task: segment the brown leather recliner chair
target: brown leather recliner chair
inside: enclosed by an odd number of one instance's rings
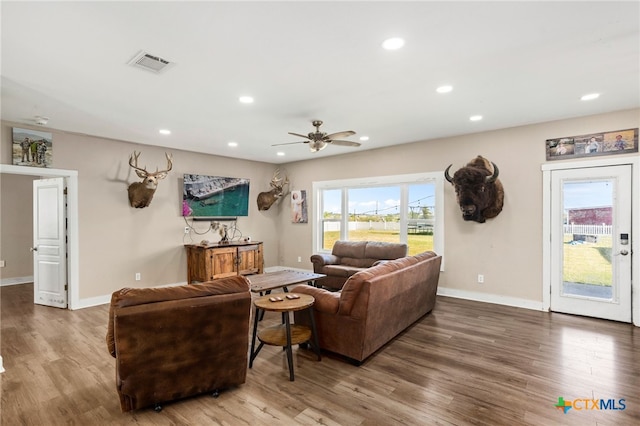
[[[251,300],[249,281],[243,277],[231,277],[193,285],[157,288],[126,288],[112,293],[106,342],[110,353],[116,360],[116,386],[123,412],[151,406],[160,411],[162,403],[208,392],[216,394],[218,390],[243,384],[246,379],[248,352],[248,334]]]

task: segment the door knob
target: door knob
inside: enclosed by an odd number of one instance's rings
[[[625,256],[629,254],[630,253],[626,250],[622,250],[618,253],[621,255]]]
[[[32,247],[31,246],[30,251],[35,252],[33,251],[38,251],[38,247],[36,246],[37,247]]]

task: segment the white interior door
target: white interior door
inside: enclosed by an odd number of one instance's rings
[[[67,308],[67,295],[66,246],[64,178],[53,178],[51,179],[34,180],[33,198],[34,202],[34,242],[33,246],[34,266],[34,303],[62,308]]]
[[[626,322],[631,322],[631,199],[632,170],[630,165],[596,167],[551,171],[551,290],[550,309],[554,311]]]

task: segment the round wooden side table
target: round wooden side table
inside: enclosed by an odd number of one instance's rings
[[[313,311],[314,297],[309,295],[294,293],[280,293],[262,296],[254,301],[255,308],[254,323],[249,368],[251,368],[254,360],[265,344],[284,347],[287,353],[290,381],[294,381],[292,345],[309,342],[316,353],[319,362],[321,359],[320,350],[318,342]],[[257,331],[260,311],[282,312],[283,323]],[[289,313],[305,309],[309,311],[311,327],[290,323]],[[256,336],[261,344],[255,349]]]

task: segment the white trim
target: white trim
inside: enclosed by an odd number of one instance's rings
[[[551,281],[551,248],[550,244],[551,218],[551,196],[550,192],[551,186],[551,171],[567,169],[573,169],[595,167],[603,167],[619,165],[632,165],[632,171],[632,225],[631,245],[632,261],[632,320],[634,325],[640,327],[640,257],[638,249],[640,234],[640,197],[638,193],[640,186],[640,159],[638,155],[630,156],[610,157],[585,161],[561,162],[557,163],[553,162],[542,164],[541,169],[543,173],[543,274],[542,290],[543,294],[543,310],[548,311],[550,307]]]
[[[286,270],[296,271],[309,273],[313,273],[313,270],[300,268],[296,268],[279,266],[272,266],[274,267],[270,267],[264,268],[264,273],[268,273],[281,271]]]
[[[77,307],[74,309],[82,309],[90,307],[97,306],[105,304],[110,304],[112,295],[110,294],[90,298],[80,299],[77,303]],[[173,287],[178,286],[187,285],[186,280],[185,282],[165,284],[158,286],[154,286],[151,288],[158,288]]]
[[[106,295],[89,298],[81,299],[75,303],[74,310],[87,308],[111,303],[111,294],[108,295]]]
[[[65,177],[67,188],[67,209],[68,261],[68,307],[72,310],[80,308],[79,289],[79,219],[78,206],[79,202],[78,197],[78,171],[74,170],[69,170],[31,167],[0,164],[0,173],[47,177]]]
[[[490,294],[477,292],[439,287],[437,293],[438,296],[443,296],[475,301],[526,309],[540,311],[544,311],[541,302],[532,300],[509,297],[494,294]]]
[[[5,369],[3,367],[3,360],[1,355],[0,357],[0,373],[6,372],[5,371]]]
[[[433,238],[433,251],[442,255],[441,271],[445,271],[444,245],[445,241],[444,196],[444,172],[431,172],[384,176],[344,179],[325,181],[312,181],[312,198],[315,204],[312,213],[313,232],[312,237],[312,253],[323,252],[320,248],[321,234],[322,230],[320,224],[323,202],[321,198],[322,190],[353,188],[362,187],[366,188],[387,185],[408,185],[433,182],[435,186],[435,209],[434,213],[436,221]],[[343,207],[348,205],[346,190],[342,192],[342,203]],[[341,226],[341,238],[346,239],[347,227]],[[342,218],[348,218],[348,214],[344,214]],[[403,215],[401,210],[401,217],[407,217]]]
[[[7,286],[17,285],[31,283],[33,282],[33,276],[26,276],[24,277],[23,277],[4,278],[0,280],[0,287]]]

